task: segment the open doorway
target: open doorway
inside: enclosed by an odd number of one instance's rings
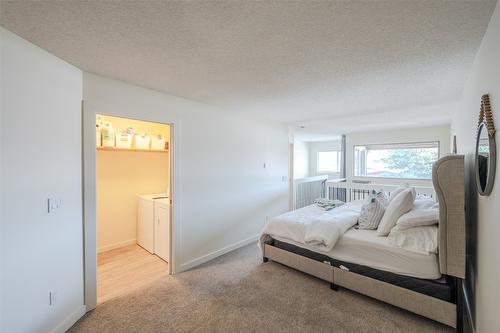
[[[290,148],[291,154],[290,170],[293,177],[293,181],[290,192],[292,193],[291,204],[292,209],[296,209],[304,207],[314,203],[316,199],[321,198],[333,199],[336,195],[328,192],[327,183],[338,183],[346,181],[346,135],[325,137],[310,133],[306,134],[302,133],[298,138],[294,138]]]
[[[157,279],[168,275],[171,249],[171,162],[170,158],[171,126],[167,124],[96,114],[96,200],[97,304],[101,303],[146,285]]]

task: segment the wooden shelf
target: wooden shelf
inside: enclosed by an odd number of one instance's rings
[[[124,148],[110,147],[96,147],[96,150],[107,151],[116,151],[135,152],[143,152],[162,153],[167,153],[168,151],[168,149],[159,150],[147,149]]]

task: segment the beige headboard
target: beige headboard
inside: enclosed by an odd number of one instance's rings
[[[465,278],[466,248],[465,207],[465,188],[464,159],[464,155],[449,155],[439,159],[433,166],[433,183],[440,209],[439,216],[439,258],[440,270],[442,274],[450,275],[461,278]]]

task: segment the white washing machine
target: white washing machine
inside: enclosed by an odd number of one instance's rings
[[[164,260],[168,262],[169,261],[170,243],[170,198],[163,198],[155,200],[154,205],[154,219],[155,223],[154,230],[154,248],[155,254]]]
[[[169,261],[170,237],[170,200],[166,193],[142,195],[138,197],[137,236],[137,244],[151,253],[156,254],[165,261]]]

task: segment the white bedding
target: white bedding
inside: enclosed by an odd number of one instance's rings
[[[406,250],[418,253],[427,254],[438,254],[438,237],[439,231],[438,227],[434,225],[428,226],[422,226],[403,229],[397,224],[391,231],[388,237],[388,243]]]
[[[437,254],[432,254],[427,255],[408,251],[399,247],[389,244],[388,237],[381,237],[377,235],[376,230],[358,230],[351,227],[339,240],[333,249],[330,251],[322,253],[332,258],[365,266],[402,275],[426,279],[437,279],[441,277]],[[319,252],[308,246],[279,236],[273,236],[275,239],[314,251]]]
[[[274,219],[266,226],[261,237],[261,245],[267,234],[278,240],[317,252],[322,253],[332,258],[402,275],[426,279],[437,279],[441,277],[439,269],[438,257],[435,253],[427,254],[415,253],[390,244],[387,237],[378,236],[376,230],[359,230],[351,228],[341,235],[332,249],[322,250],[305,242],[306,225],[326,212],[314,204],[279,216],[279,219]],[[333,210],[334,211],[343,207],[348,207],[359,210],[363,202],[355,201]]]
[[[278,216],[271,219],[262,232],[261,239],[261,245],[267,235],[279,236],[302,244],[306,244],[316,251],[326,252],[331,250],[335,245],[338,240],[346,231],[357,223],[362,202],[352,202],[331,210],[327,211],[315,205],[307,206]]]

